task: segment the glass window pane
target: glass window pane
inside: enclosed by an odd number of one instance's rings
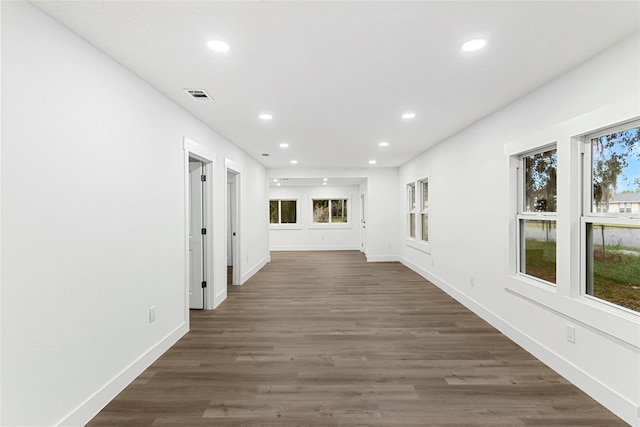
[[[313,208],[313,223],[329,223],[329,200],[312,200]]]
[[[331,223],[347,223],[347,213],[346,209],[347,201],[343,199],[344,200],[331,200]]]
[[[288,224],[296,223],[296,201],[287,201],[283,200],[281,203],[281,223],[290,223]]]
[[[556,282],[556,221],[532,220],[520,220],[520,235],[521,249],[520,272],[546,281],[555,284]]]
[[[426,181],[422,181],[421,185],[422,187],[422,211],[427,211],[428,209],[429,200],[428,191],[428,181],[424,180]]]
[[[524,193],[525,197],[523,210],[526,212],[556,212],[557,186],[556,178],[557,162],[557,150],[554,149],[544,152],[531,155],[524,157],[525,178],[524,181]]]
[[[627,213],[618,209],[618,203],[635,202],[640,206],[640,126],[591,139],[592,162],[591,169],[593,190],[591,208],[592,212],[615,213]]]
[[[428,214],[421,214],[422,220],[422,240],[426,242],[428,242],[429,238],[428,237]]]
[[[270,220],[270,224],[277,224],[279,223],[278,218],[278,200],[270,200],[269,203],[270,212],[269,215]]]
[[[407,187],[408,189],[408,194],[409,210],[411,211],[415,210],[416,206],[415,182],[410,184],[409,183]]]
[[[409,233],[410,237],[415,238],[416,236],[415,216],[415,214],[414,213],[410,213],[409,216]]]
[[[586,293],[601,299],[626,308],[640,312],[640,225],[636,226],[605,224],[587,224],[587,286]]]

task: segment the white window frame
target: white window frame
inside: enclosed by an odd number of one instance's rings
[[[420,218],[419,223],[419,227],[420,231],[419,238],[415,239],[424,244],[429,244],[429,236],[427,236],[427,239],[424,239],[423,220],[423,215],[427,215],[427,232],[429,232],[430,221],[429,208],[428,201],[429,203],[429,198],[427,195],[427,205],[425,209],[424,190],[424,185],[427,184],[427,194],[429,190],[429,178],[427,177],[417,182],[419,189],[419,197],[416,198],[420,201],[419,208],[420,206],[419,213]]]
[[[313,196],[309,198],[309,229],[329,229],[352,228],[352,219],[353,213],[351,201],[352,200],[351,196],[338,196],[334,197],[320,196]],[[313,221],[314,200],[327,200],[329,204],[329,223],[317,223]],[[331,222],[331,201],[344,200],[346,201],[347,215],[347,222],[341,223],[335,223]]]
[[[580,288],[578,294],[592,304],[601,305],[610,310],[619,310],[637,316],[640,320],[640,313],[624,307],[588,294],[587,289],[588,276],[587,269],[588,265],[587,258],[587,244],[588,240],[587,229],[588,223],[592,226],[601,224],[605,225],[640,226],[640,213],[618,212],[619,208],[612,212],[610,208],[608,212],[594,212],[592,199],[593,155],[591,139],[636,127],[640,127],[640,119],[613,126],[586,135],[579,139],[581,156],[582,184],[582,214],[580,218]],[[624,206],[623,202],[618,206]]]
[[[278,223],[271,223],[269,217],[269,228],[274,230],[291,229],[301,229],[300,218],[300,202],[298,198],[288,198],[270,198],[268,202],[277,201],[278,203]],[[281,223],[281,201],[296,201],[296,223]],[[270,205],[269,207],[269,216],[270,214]]]
[[[523,277],[528,281],[533,281],[544,286],[550,286],[555,287],[558,283],[553,283],[537,277],[522,272],[522,264],[525,254],[523,253],[522,228],[521,224],[525,221],[542,221],[555,222],[557,231],[558,219],[557,212],[526,212],[525,207],[526,200],[525,187],[526,173],[525,158],[529,156],[556,149],[557,156],[557,143],[554,142],[517,155],[517,197],[516,232],[516,275]],[[556,258],[556,266],[557,264],[557,256]]]
[[[568,321],[580,324],[640,349],[640,338],[638,331],[640,315],[581,295],[582,284],[581,245],[584,240],[581,235],[582,195],[582,145],[585,135],[592,135],[599,129],[612,129],[614,123],[627,124],[640,120],[640,110],[623,103],[618,103],[578,116],[508,142],[503,146],[505,179],[505,191],[510,195],[507,207],[509,214],[509,249],[505,255],[505,268],[513,273],[506,280],[505,291],[526,301],[557,313],[561,313]],[[541,141],[556,141],[558,152],[558,198],[562,202],[558,205],[557,254],[563,256],[562,263],[557,265],[557,286],[544,286],[539,283],[516,274],[516,255],[517,172],[517,156],[521,153],[538,149]]]
[[[416,211],[417,205],[417,186],[415,181],[411,182],[406,184],[407,207],[408,211],[407,218],[407,226],[406,231],[408,239],[416,242],[417,236],[417,232],[418,228],[416,219],[417,219]],[[413,227],[413,237],[411,233],[412,225]]]
[[[422,184],[426,182],[429,187],[429,196],[431,193],[431,176],[428,174],[419,178],[413,179],[406,183],[405,188],[405,205],[407,210],[405,216],[406,224],[405,228],[406,238],[406,245],[425,253],[430,254],[432,249],[431,240],[432,233],[430,206],[425,210],[423,210],[423,197]],[[429,241],[422,240],[422,214],[428,214]],[[411,215],[414,215],[415,237],[410,236],[411,219]],[[414,201],[411,200],[410,193],[410,188],[413,188],[414,194]]]

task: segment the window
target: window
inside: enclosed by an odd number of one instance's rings
[[[429,229],[430,222],[429,199],[429,177],[421,177],[423,178],[412,180],[406,184],[406,200],[405,217],[407,222],[406,235],[406,245],[423,252],[431,254]]]
[[[312,199],[312,219],[314,224],[348,224],[348,199]]]
[[[419,182],[421,190],[421,202],[420,206],[421,224],[421,239],[424,243],[429,241],[428,227],[429,211],[428,183],[428,178]]]
[[[632,214],[631,203],[622,201],[634,196],[635,192],[640,190],[640,123],[610,129],[588,136],[585,141],[584,160],[584,200],[582,221],[583,259],[583,294],[635,311],[640,313],[640,214]]]
[[[416,235],[416,184],[413,182],[409,184],[408,183],[407,188],[408,212],[409,237],[415,239]]]
[[[517,217],[518,229],[518,273],[542,280],[550,284],[556,284],[556,222],[557,184],[556,180],[557,164],[557,150],[555,147],[522,156],[520,160],[519,173],[519,204]]]
[[[270,210],[269,219],[270,224],[297,224],[297,200],[270,200],[269,203]]]

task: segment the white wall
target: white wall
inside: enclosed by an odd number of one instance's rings
[[[577,221],[566,217],[567,198],[576,197],[576,190],[569,187],[568,156],[571,137],[612,124],[640,116],[640,83],[639,38],[635,36],[614,47],[555,81],[432,148],[400,169],[398,188],[400,205],[405,206],[405,183],[430,173],[431,255],[407,246],[406,236],[401,232],[401,261],[425,276],[476,312],[518,343],[580,387],[631,424],[640,425],[638,406],[640,399],[640,322],[638,316],[616,315],[598,310],[571,297],[567,280],[572,264],[569,248],[558,243],[558,291],[540,294],[542,303],[535,303],[511,290],[516,284],[510,232],[514,230],[513,198],[510,194],[509,157],[504,154],[505,146],[523,138],[541,145],[557,141],[559,152],[559,227]],[[576,326],[576,341],[573,345],[565,339],[566,324]],[[405,213],[399,212],[396,221],[406,224]],[[475,286],[471,285],[470,277],[475,277]]]
[[[268,169],[268,178],[316,178],[327,177],[329,181],[333,178],[366,178],[367,182],[367,204],[366,208],[367,216],[367,249],[365,254],[369,262],[382,261],[393,261],[398,259],[399,225],[397,219],[399,210],[397,204],[392,201],[397,201],[398,173],[398,168],[372,168],[334,169]]]
[[[25,2],[2,2],[2,99],[1,208],[2,247],[1,366],[1,425],[82,425],[137,374],[187,330],[185,274],[185,213],[183,137],[188,137],[212,151],[216,157],[211,197],[224,202],[224,158],[230,158],[242,166],[243,240],[243,273],[251,271],[268,260],[266,169],[128,71]],[[215,203],[213,231],[217,304],[225,298],[226,289],[224,203]],[[156,306],[156,322],[148,323],[148,308]]]
[[[360,191],[358,186],[334,186],[328,185],[311,187],[304,186],[270,187],[269,194],[269,199],[280,199],[297,200],[298,217],[296,226],[287,224],[270,226],[269,237],[271,250],[360,250]],[[313,224],[311,202],[312,198],[349,199],[348,216],[349,224]]]

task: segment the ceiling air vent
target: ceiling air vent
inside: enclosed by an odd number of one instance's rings
[[[206,91],[197,89],[183,89],[196,100],[213,100],[213,99]]]

